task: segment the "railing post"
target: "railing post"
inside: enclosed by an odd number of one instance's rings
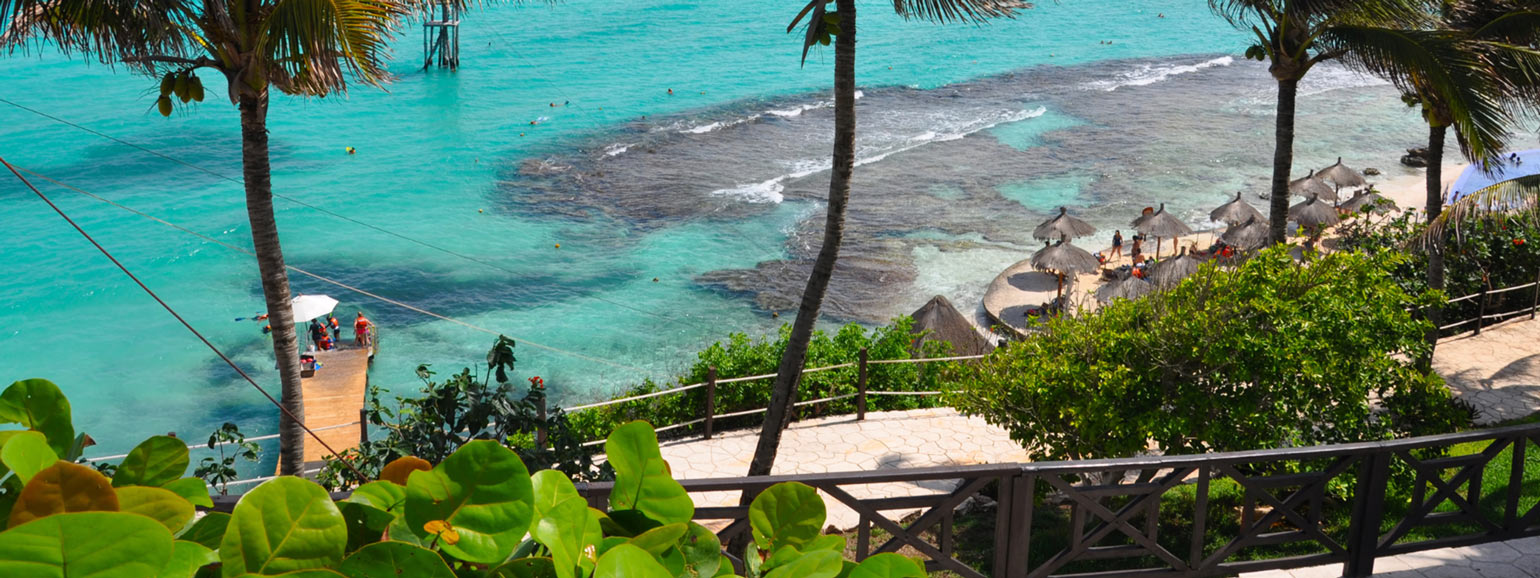
[[[538,419],[535,441],[537,451],[546,449],[547,435],[547,407],[546,398],[542,390],[536,401],[537,421]]]
[[[1480,335],[1484,322],[1485,312],[1488,306],[1488,291],[1486,286],[1483,286],[1480,293],[1478,308],[1478,314],[1476,320],[1476,326],[1474,332],[1475,335]]]
[[[1383,517],[1392,454],[1388,450],[1366,455],[1360,464],[1354,498],[1347,544],[1347,557],[1342,576],[1346,578],[1364,578],[1372,576]]]
[[[717,372],[714,366],[708,367],[705,396],[704,439],[711,439],[713,432],[716,388]]]
[[[1537,309],[1540,309],[1540,273],[1537,273],[1536,283],[1532,305],[1530,319],[1533,320],[1536,318],[1536,313]]]
[[[360,442],[360,447],[369,444],[368,430],[367,429],[368,423],[367,408],[360,408],[359,412]]]
[[[858,359],[857,394],[856,401],[857,417],[857,421],[864,421],[867,410],[868,354],[868,349],[864,347],[859,350]]]

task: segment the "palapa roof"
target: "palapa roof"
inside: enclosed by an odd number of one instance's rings
[[[1264,219],[1254,217],[1239,225],[1231,226],[1221,235],[1221,239],[1225,244],[1242,249],[1249,250],[1259,249],[1267,245],[1270,236],[1269,223]]]
[[[1312,195],[1305,201],[1289,208],[1288,215],[1290,219],[1304,226],[1327,226],[1336,225],[1340,220],[1336,209],[1327,203],[1320,201],[1319,197]]]
[[[1157,284],[1163,286],[1169,286],[1177,284],[1183,279],[1197,272],[1202,261],[1187,254],[1187,248],[1183,247],[1179,256],[1163,260],[1155,264],[1150,274],[1150,278]]]
[[[1338,201],[1336,190],[1317,177],[1315,172],[1311,171],[1307,176],[1290,182],[1289,190],[1292,195],[1309,198],[1312,194],[1327,201]]]
[[[1040,240],[1050,240],[1064,238],[1075,238],[1087,236],[1096,232],[1096,228],[1083,220],[1069,215],[1065,207],[1059,207],[1059,214],[1043,222],[1034,229],[1033,237]]]
[[[1103,285],[1097,289],[1095,296],[1101,303],[1108,303],[1116,299],[1123,299],[1136,300],[1145,296],[1152,292],[1154,288],[1149,282],[1134,276],[1126,274],[1111,282]]]
[[[1220,206],[1210,213],[1210,220],[1222,222],[1232,225],[1245,222],[1249,219],[1254,217],[1260,220],[1265,219],[1264,215],[1257,209],[1242,199],[1242,192],[1237,192],[1235,199]]]
[[[1042,270],[1048,270],[1066,274],[1086,273],[1098,270],[1101,264],[1099,260],[1092,254],[1061,239],[1058,243],[1050,243],[1032,255],[1030,260],[1033,267]]]
[[[1356,212],[1366,209],[1376,213],[1384,213],[1397,208],[1394,202],[1376,193],[1370,192],[1360,192],[1338,206],[1339,209]]]
[[[1159,210],[1147,216],[1142,215],[1131,222],[1131,226],[1141,233],[1164,238],[1178,237],[1192,234],[1192,229],[1176,217],[1165,211],[1165,203],[1161,203]]]
[[[1329,181],[1339,188],[1356,187],[1362,187],[1367,183],[1360,173],[1343,165],[1342,158],[1338,156],[1337,163],[1321,170],[1316,173],[1317,178]]]
[[[910,315],[915,320],[911,331],[916,334],[926,333],[912,344],[917,352],[921,344],[929,340],[951,343],[953,355],[979,355],[988,353],[994,349],[994,345],[984,336],[980,334],[972,323],[943,296],[937,295]]]

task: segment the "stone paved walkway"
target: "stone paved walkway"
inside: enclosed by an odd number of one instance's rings
[[[1540,536],[1502,542],[1426,551],[1377,559],[1375,565],[1375,578],[1540,578]],[[1341,576],[1342,565],[1335,564],[1294,570],[1278,570],[1242,574],[1240,578],[1335,578]]]
[[[773,474],[843,472],[1026,461],[1026,453],[1001,429],[987,424],[980,418],[963,417],[950,408],[870,413],[865,421],[857,421],[850,415],[794,422],[783,435]],[[710,440],[696,439],[665,443],[660,450],[677,478],[690,479],[737,477],[745,475],[757,441],[758,430],[738,430],[717,435]],[[847,487],[856,498],[894,497],[949,492],[956,488],[952,481],[874,484]],[[825,496],[829,509],[829,524],[843,529],[856,526],[857,514]],[[708,492],[694,495],[697,505],[727,506],[737,504],[737,492]]]
[[[1442,341],[1436,349],[1434,367],[1457,396],[1473,403],[1481,412],[1477,423],[1486,424],[1527,416],[1540,410],[1540,321],[1531,321],[1522,316],[1516,320],[1484,329],[1480,336],[1467,334]]]

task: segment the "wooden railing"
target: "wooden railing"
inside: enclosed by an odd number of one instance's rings
[[[690,494],[751,492],[782,482],[800,482],[817,488],[831,501],[856,512],[852,554],[858,560],[880,552],[904,551],[925,558],[927,569],[973,578],[1023,578],[1157,575],[1181,577],[1225,576],[1245,572],[1343,563],[1343,576],[1371,576],[1377,557],[1540,535],[1540,424],[1380,442],[1179,456],[889,470],[680,481]],[[697,507],[694,519],[717,529],[724,544],[748,530],[746,506]],[[959,540],[959,505],[984,502],[991,496],[997,507],[992,514],[971,516],[970,524],[993,523],[992,538]],[[604,507],[613,485],[595,482],[578,488],[595,507]],[[895,484],[944,489],[902,497],[862,489]],[[960,558],[960,550],[971,545],[972,563]]]
[[[1457,335],[1466,331],[1471,331],[1478,336],[1484,327],[1491,324],[1487,321],[1500,322],[1526,313],[1535,320],[1537,311],[1540,311],[1540,281],[1521,285],[1490,290],[1484,289],[1477,293],[1448,300],[1444,309],[1447,313],[1451,309],[1447,306],[1471,300],[1477,300],[1477,311],[1475,315],[1457,322],[1439,327],[1440,332],[1475,323],[1473,328],[1454,332],[1449,335]],[[1493,297],[1516,291],[1526,290],[1530,290],[1531,296],[1528,307],[1510,308],[1506,311],[1489,314],[1493,307]]]

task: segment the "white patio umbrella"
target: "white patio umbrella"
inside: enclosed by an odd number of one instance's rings
[[[301,295],[291,298],[291,306],[295,323],[300,324],[330,314],[338,304],[337,300],[325,295]]]

